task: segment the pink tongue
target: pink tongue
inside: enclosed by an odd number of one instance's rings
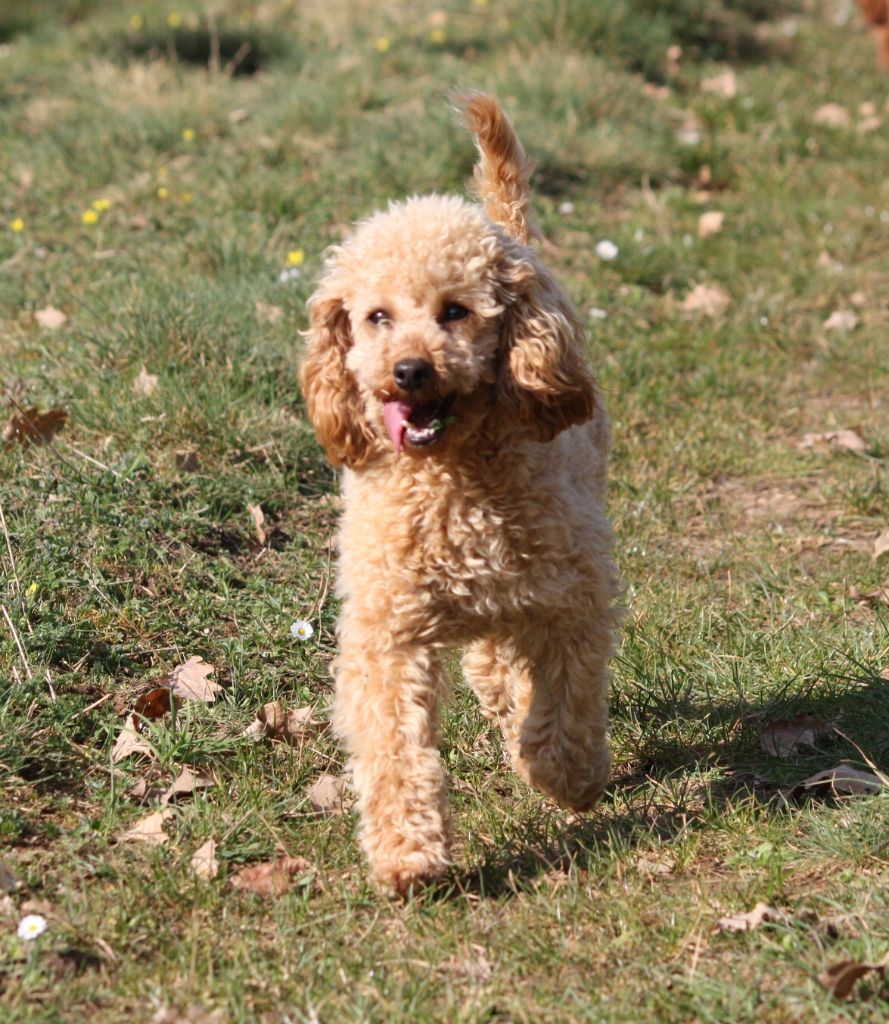
[[[402,449],[405,431],[405,423],[413,408],[407,403],[392,400],[384,403],[384,419],[387,432],[398,454]]]

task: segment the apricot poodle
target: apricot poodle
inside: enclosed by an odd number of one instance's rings
[[[568,298],[531,245],[529,161],[496,100],[483,94],[466,100],[466,116],[480,148],[474,183],[482,205],[444,194],[410,198],[370,217],[328,255],[325,274],[309,304],[311,325],[300,377],[311,420],[333,466],[343,467],[338,587],[342,602],[333,725],[348,749],[361,818],[361,838],[375,881],[401,894],[449,869],[446,776],[439,754],[439,704],[448,687],[443,657],[456,646],[464,649],[462,668],[486,715],[501,726],[514,768],[524,780],[565,807],[587,811],[599,801],[608,778],[607,714],[608,662],[618,618],[611,528],[604,511],[609,422],[588,358],[583,328]]]

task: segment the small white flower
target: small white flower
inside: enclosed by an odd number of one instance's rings
[[[575,211],[575,206],[573,202],[569,201],[564,201],[559,205],[558,209],[560,214],[567,215],[572,215]]]
[[[613,260],[618,256],[619,250],[617,245],[610,240],[605,239],[600,241],[596,244],[595,251],[596,255],[603,261],[609,261]]]
[[[41,935],[47,928],[47,921],[43,916],[36,914],[28,914],[19,923],[17,931],[19,938],[28,941],[35,939]]]
[[[280,272],[277,277],[277,283],[285,284],[298,279],[303,275],[300,267],[287,267]]]
[[[295,620],[290,627],[290,632],[293,637],[298,640],[303,641],[310,639],[314,633],[314,629],[310,622],[303,620]]]
[[[598,320],[606,320],[609,315],[607,310],[597,307],[592,307],[588,310],[588,314],[591,319]]]

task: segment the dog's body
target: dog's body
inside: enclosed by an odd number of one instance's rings
[[[528,160],[494,99],[478,95],[466,108],[482,153],[475,179],[485,209],[454,197],[434,196],[410,200],[370,219],[329,259],[327,273],[311,303],[312,329],[301,376],[311,418],[334,464],[343,466],[344,510],[339,537],[341,612],[333,725],[349,749],[362,820],[362,841],[376,879],[400,892],[445,872],[449,862],[445,806],[446,778],[438,753],[438,704],[447,687],[442,660],[448,649],[464,647],[463,670],[486,715],[501,724],[514,766],[523,778],[565,806],[587,810],[599,800],[607,780],[607,664],[617,620],[617,577],[611,558],[611,529],[604,512],[609,426],[571,304],[530,247]]]
[[[876,45],[878,63],[885,70],[889,71],[889,0],[859,0],[859,5],[865,18],[872,29]]]

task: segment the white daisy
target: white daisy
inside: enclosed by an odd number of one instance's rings
[[[619,250],[617,245],[612,240],[604,239],[597,243],[595,249],[596,254],[602,261],[609,261],[613,260],[618,256]]]
[[[290,632],[293,637],[298,640],[303,641],[310,639],[314,633],[313,625],[306,620],[295,620],[290,627]]]
[[[35,939],[41,935],[47,928],[47,921],[43,916],[36,914],[28,914],[19,923],[17,931],[19,938],[28,941]]]

